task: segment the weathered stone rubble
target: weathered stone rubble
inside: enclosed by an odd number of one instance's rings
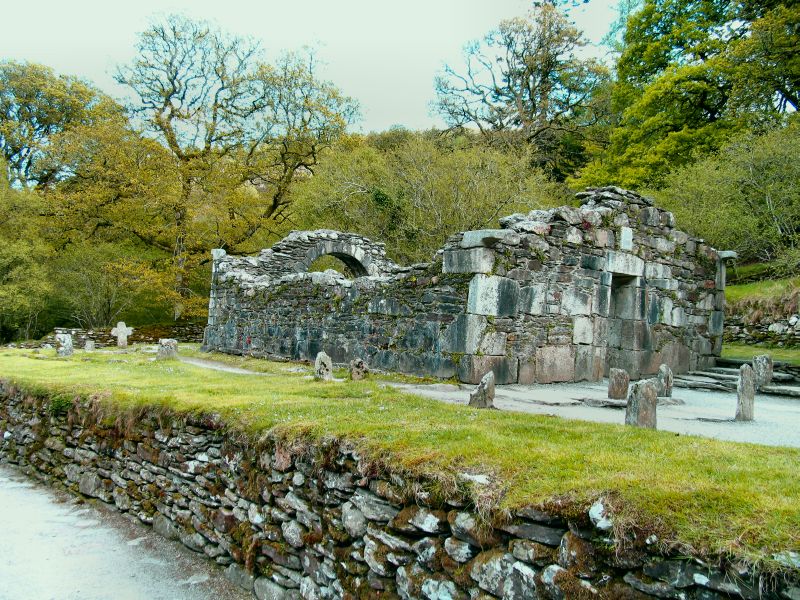
[[[617,188],[601,188],[578,194],[582,207],[567,206],[501,218],[501,228],[462,232],[449,238],[432,263],[400,267],[386,259],[383,246],[356,235],[328,231],[296,232],[256,257],[236,257],[214,250],[211,297],[205,347],[225,352],[312,360],[321,349],[340,365],[359,357],[375,368],[478,383],[485,373],[493,370],[497,384],[591,380],[599,380],[612,366],[624,369],[635,379],[655,373],[663,362],[679,373],[712,366],[722,344],[725,266],[717,250],[675,228],[675,217],[638,194]],[[340,257],[357,276],[353,281],[333,271],[305,273],[312,261],[325,253]]]
[[[762,343],[782,347],[792,347],[800,345],[800,315],[793,314],[786,318],[778,319],[763,317],[753,324],[750,319],[751,315],[734,314],[726,318],[724,333],[724,341],[748,344],[758,344]]]
[[[256,441],[245,436],[228,434],[217,416],[177,417],[156,410],[111,424],[98,424],[91,403],[65,405],[31,397],[0,382],[0,458],[42,479],[112,505],[153,526],[156,531],[225,566],[231,580],[263,599],[413,598],[442,599],[686,598],[691,599],[757,598],[758,580],[741,569],[720,570],[692,560],[658,556],[652,539],[643,533],[623,546],[614,540],[613,518],[601,499],[582,517],[567,520],[531,508],[518,511],[510,521],[492,527],[481,525],[470,503],[461,495],[438,500],[428,492],[430,482],[379,472],[348,445],[328,440],[295,452],[269,437]],[[764,593],[763,598],[797,598],[799,586],[782,580],[778,591]],[[478,481],[478,476],[464,474],[465,480]]]

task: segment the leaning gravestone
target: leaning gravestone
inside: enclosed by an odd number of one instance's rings
[[[178,341],[170,338],[159,339],[157,358],[159,360],[163,360],[178,359]]]
[[[128,337],[133,333],[134,329],[131,327],[126,326],[125,322],[121,321],[111,330],[111,335],[116,336],[117,338],[117,346],[120,348],[127,348],[128,344]]]
[[[55,335],[57,354],[60,357],[67,357],[73,355],[73,339],[71,334],[64,333],[60,333]]]
[[[748,364],[741,365],[739,379],[737,385],[737,407],[735,421],[753,421],[754,415],[754,400],[756,385],[755,373],[752,367]]]
[[[661,364],[657,375],[656,376],[655,380],[657,388],[657,397],[672,397],[673,379],[674,381],[673,373],[670,367],[665,364]]]
[[[634,383],[632,387],[626,410],[625,424],[639,427],[655,429],[657,424],[657,392],[654,380],[649,379]]]
[[[365,379],[369,372],[369,368],[364,360],[360,358],[355,358],[350,363],[350,377],[353,381]]]
[[[630,382],[630,377],[625,370],[616,368],[611,368],[609,372],[609,376],[608,399],[614,399],[625,400],[628,396],[628,390]]]
[[[768,385],[772,382],[773,372],[773,362],[771,356],[767,354],[762,355],[753,356],[752,366],[754,373],[755,389],[760,390],[764,386]]]
[[[331,359],[323,350],[316,355],[314,370],[314,379],[321,381],[331,381],[333,378],[333,365]]]
[[[493,403],[495,392],[495,379],[493,370],[484,375],[476,388],[470,395],[469,406],[477,408],[494,408]]]

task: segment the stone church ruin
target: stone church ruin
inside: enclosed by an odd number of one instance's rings
[[[632,192],[610,186],[579,193],[580,208],[566,206],[500,218],[501,228],[462,232],[451,236],[430,263],[400,266],[388,259],[383,245],[354,234],[326,230],[296,231],[257,256],[237,257],[213,250],[212,289],[204,347],[228,353],[312,360],[323,350],[338,364],[361,358],[374,368],[475,383],[492,370],[497,384],[599,380],[612,368],[624,369],[635,379],[657,372],[663,362],[677,373],[712,367],[722,348],[725,259],[732,257],[677,229],[673,214],[654,206],[650,200]],[[327,254],[339,258],[355,276],[352,280],[335,271],[307,272],[314,260]]]

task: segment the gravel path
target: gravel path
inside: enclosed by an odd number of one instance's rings
[[[0,465],[0,531],[2,535],[0,558],[0,600],[243,600],[253,598],[226,580],[221,568],[177,543],[165,540],[140,523],[101,505],[78,504],[75,498],[32,482],[19,472],[5,465]]]

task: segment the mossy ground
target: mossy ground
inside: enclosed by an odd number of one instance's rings
[[[730,553],[756,561],[768,559],[775,551],[800,549],[800,450],[725,442],[658,431],[502,411],[485,411],[441,403],[400,392],[375,379],[359,382],[325,383],[309,380],[310,367],[299,373],[296,364],[226,358],[263,373],[258,375],[236,375],[200,368],[176,361],[158,362],[142,352],[77,354],[67,359],[56,358],[52,350],[34,354],[30,351],[4,349],[0,351],[0,375],[33,393],[91,395],[100,392],[109,412],[137,410],[146,405],[180,411],[217,412],[233,425],[255,434],[272,429],[277,435],[304,439],[331,436],[347,438],[359,445],[363,453],[399,470],[425,476],[441,482],[454,481],[459,472],[485,473],[493,477],[497,509],[546,504],[560,498],[565,506],[584,506],[602,494],[613,498],[619,521],[633,520],[706,554]]]

